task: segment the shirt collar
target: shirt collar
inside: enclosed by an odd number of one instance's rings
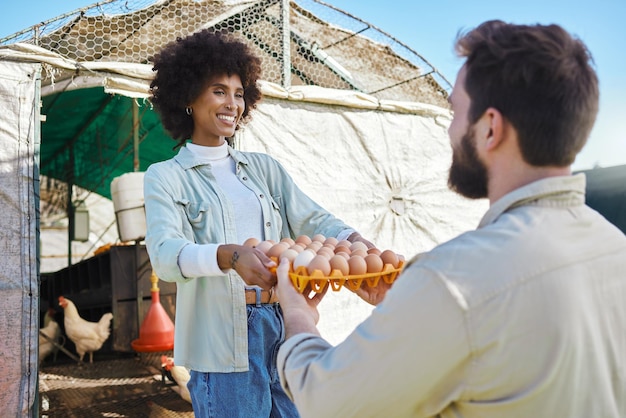
[[[505,212],[516,207],[531,204],[536,205],[558,207],[583,205],[585,202],[585,196],[586,178],[583,172],[575,175],[551,177],[545,178],[531,183],[517,189],[505,195],[493,204],[485,214],[480,222],[479,227],[480,228],[496,221],[499,216]]]
[[[198,166],[207,165],[211,163],[205,160],[198,155],[193,153],[185,146],[181,148],[176,156],[174,156],[174,160],[185,170],[193,168]],[[233,159],[235,160],[236,164],[242,163],[247,165],[248,161],[245,155],[240,151],[236,150],[229,146],[228,147],[228,152]]]

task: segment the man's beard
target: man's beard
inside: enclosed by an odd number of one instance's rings
[[[467,198],[476,199],[484,198],[488,196],[487,184],[488,180],[487,168],[479,158],[477,153],[474,135],[474,131],[471,126],[461,139],[460,148],[458,149],[453,148],[453,156],[448,179],[448,185],[450,189]]]

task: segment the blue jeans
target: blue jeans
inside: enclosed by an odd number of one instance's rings
[[[195,418],[295,418],[300,417],[295,407],[281,387],[276,366],[277,351],[284,338],[284,327],[281,310],[278,304],[266,304],[258,306],[247,304],[248,326],[248,342],[249,372],[209,373],[190,371],[191,378],[187,385],[190,391]]]

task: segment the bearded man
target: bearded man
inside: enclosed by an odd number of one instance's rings
[[[295,290],[288,277],[288,262],[278,267],[278,295],[284,315],[287,341],[279,350],[278,368],[283,386],[303,417],[483,417],[626,417],[626,235],[585,204],[585,174],[572,175],[571,166],[590,134],[598,109],[598,81],[586,46],[557,25],[515,25],[491,20],[458,37],[456,51],[465,59],[449,99],[454,116],[448,131],[454,155],[448,185],[464,197],[489,199],[490,206],[476,230],[463,234],[409,261],[390,289],[361,287],[358,295],[377,306],[368,318],[338,346],[332,346],[321,337],[316,327],[317,306],[324,294],[309,295]]]

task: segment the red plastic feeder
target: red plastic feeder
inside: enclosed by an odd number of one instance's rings
[[[150,279],[152,286],[151,290],[152,302],[146,316],[143,321],[139,331],[139,338],[131,342],[132,348],[138,352],[155,352],[172,350],[174,345],[174,324],[160,302],[159,291],[157,284],[158,278],[153,271]]]

